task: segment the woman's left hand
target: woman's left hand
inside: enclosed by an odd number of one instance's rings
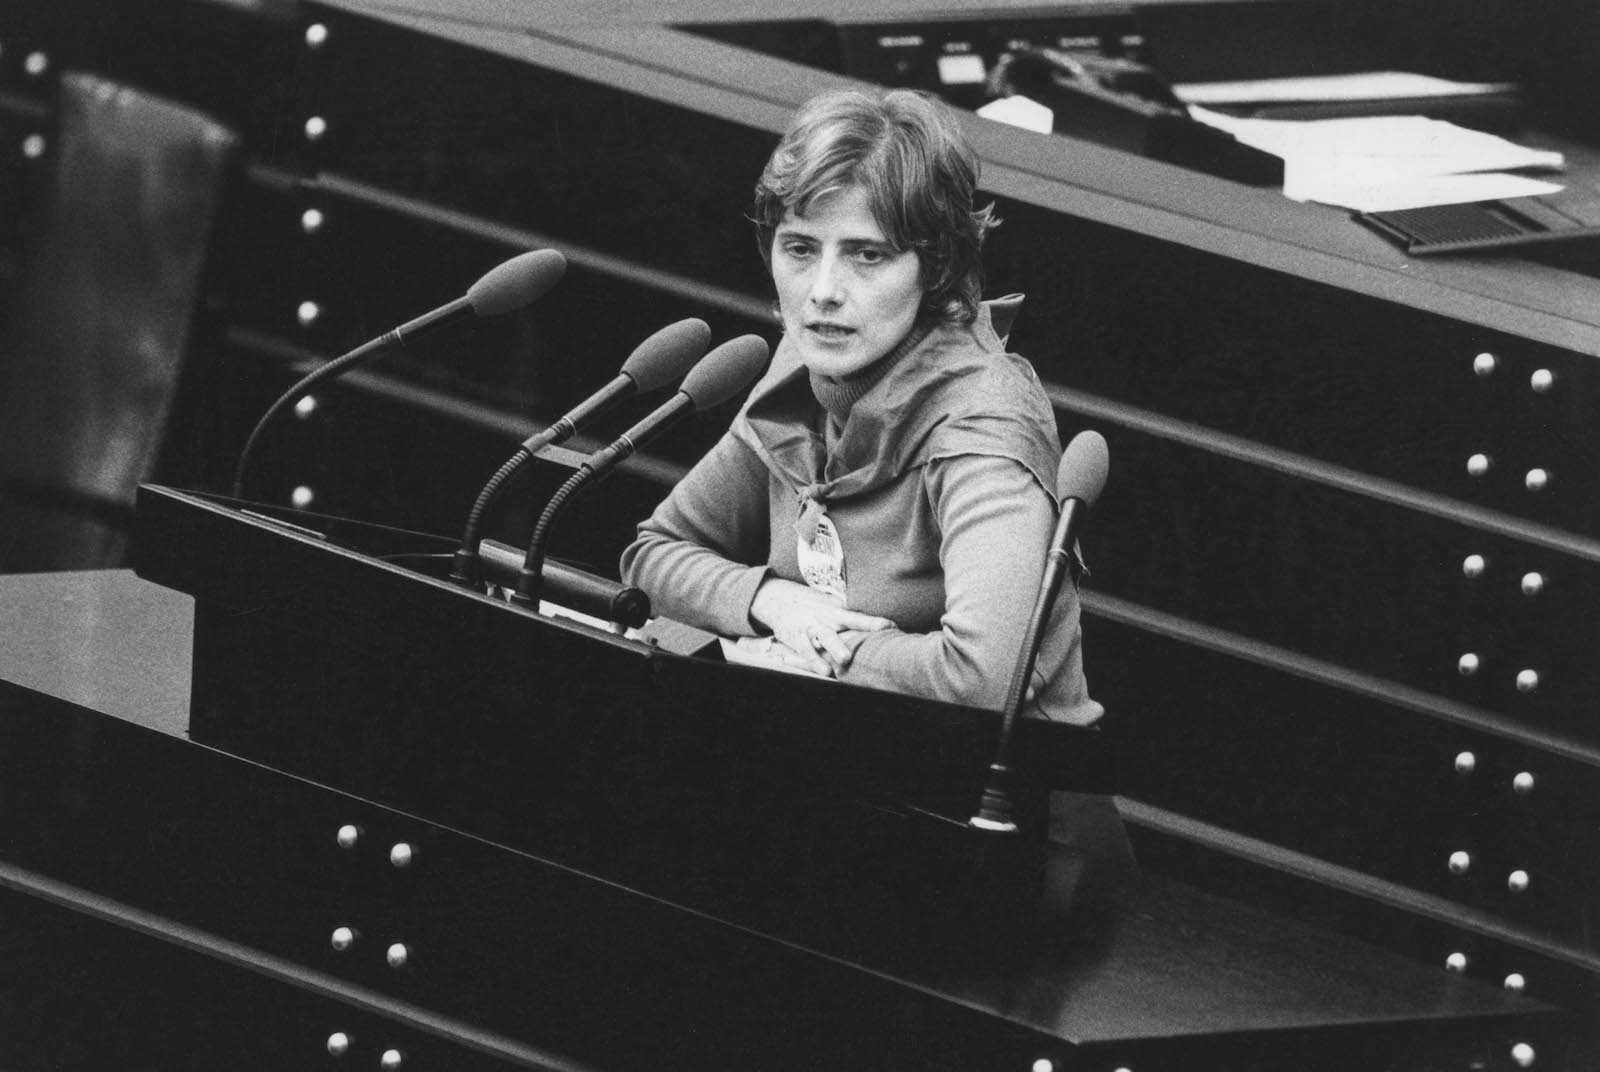
[[[797,651],[793,645],[775,637],[773,641],[790,654],[794,660],[813,672],[836,678],[844,672],[851,662],[858,646],[871,630],[850,629],[837,631],[819,626],[807,631],[807,636],[796,641],[805,645],[804,651]]]
[[[895,627],[891,620],[846,609],[833,597],[798,583],[769,577],[760,587],[751,608],[751,617],[769,629],[777,641],[790,650],[804,668],[826,676],[836,676],[848,666],[861,639],[868,632]]]

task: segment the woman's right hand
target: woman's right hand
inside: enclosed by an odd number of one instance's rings
[[[751,620],[769,630],[777,640],[796,654],[804,668],[825,676],[836,677],[849,665],[856,646],[840,635],[844,631],[869,632],[896,627],[890,619],[845,609],[836,597],[793,581],[769,576],[758,588],[750,609]]]

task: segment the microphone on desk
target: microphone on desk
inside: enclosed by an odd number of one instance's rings
[[[969,826],[989,832],[1014,834],[1018,828],[1012,815],[1010,754],[1014,729],[1049,618],[1062,583],[1069,572],[1073,548],[1084,518],[1103,490],[1109,473],[1109,452],[1104,438],[1095,431],[1084,431],[1075,436],[1064,451],[1057,473],[1057,497],[1062,505],[1046,558],[1045,570],[1002,709],[1003,716],[995,759],[989,767],[989,779],[978,813],[969,820]]]
[[[691,363],[704,356],[711,342],[711,329],[702,319],[689,318],[664,327],[639,344],[625,362],[617,376],[549,426],[529,437],[482,488],[469,514],[452,567],[451,579],[465,586],[476,587],[479,581],[480,528],[490,505],[504,487],[540,450],[570,438],[579,427],[611,404],[629,396],[654,391],[680,376]]]
[[[284,392],[259,419],[246,441],[236,465],[232,489],[233,496],[242,498],[245,475],[262,432],[280,413],[318,383],[338,375],[391,345],[403,345],[412,339],[459,320],[504,315],[527,306],[551,290],[564,275],[567,260],[553,248],[522,253],[493,268],[472,285],[463,296],[396,327],[312,371]]]
[[[688,374],[674,396],[603,449],[592,454],[549,500],[533,532],[513,599],[519,602],[537,604],[547,535],[554,518],[566,502],[583,487],[599,481],[635,452],[637,447],[689,412],[706,410],[730,398],[754,380],[764,368],[771,352],[766,342],[757,335],[743,335],[722,344],[700,360]]]

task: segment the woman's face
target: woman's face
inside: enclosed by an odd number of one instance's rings
[[[805,218],[787,213],[774,234],[771,262],[785,334],[796,344],[801,361],[813,372],[838,378],[866,368],[893,348],[911,329],[923,298],[920,263],[915,251],[894,252],[870,211],[866,195],[860,187],[848,187],[813,201]]]

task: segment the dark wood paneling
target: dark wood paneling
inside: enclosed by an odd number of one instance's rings
[[[749,332],[775,333],[763,300],[724,295],[692,278],[655,273],[630,279],[630,265],[542,235],[477,217],[419,218],[411,201],[385,199],[381,192],[309,180],[276,187],[263,182],[248,183],[217,246],[218,263],[210,310],[231,328],[264,335],[330,358],[455,297],[495,264],[528,248],[558,248],[568,255],[568,272],[552,291],[523,311],[441,332],[374,358],[371,367],[475,405],[548,423],[613,377],[627,355],[656,329],[691,315],[708,321],[716,342]],[[624,405],[608,419],[618,431],[661,401],[659,397]],[[694,459],[711,444],[703,434],[678,452],[681,463]],[[308,324],[298,315],[303,302],[315,303],[318,315]],[[307,210],[320,213],[320,225],[309,234],[302,220]],[[715,413],[725,423],[735,404],[731,402]]]
[[[9,968],[0,982],[0,1059],[12,1066],[87,1072],[111,1066],[207,1071],[222,1067],[269,1072],[290,1068],[337,1067],[328,1042],[337,1033],[349,1039],[338,1059],[376,1069],[385,1051],[398,1050],[409,1067],[458,1069],[464,1072],[527,1068],[567,1071],[571,1067],[558,1060],[546,1063],[497,1056],[258,974],[250,970],[10,889],[0,889],[4,915],[0,941]]]
[[[437,203],[521,226],[735,290],[749,287],[761,268],[746,214],[755,178],[776,140],[772,134],[638,96],[615,86],[584,81],[338,12],[318,11],[316,17],[329,28],[328,44],[308,52],[302,74],[308,89],[307,115],[321,116],[329,131],[321,139],[274,146],[269,160],[289,168],[334,172]]]
[[[1115,474],[1084,540],[1095,587],[1109,594],[1489,710],[1513,724],[1596,741],[1588,700],[1599,683],[1592,654],[1600,640],[1588,608],[1600,586],[1600,566],[1588,542],[1568,541],[1556,530],[1543,531],[1554,547],[1489,527],[1492,515],[1437,516],[1431,499],[1394,500],[1271,467],[1280,459],[1258,448],[1258,462],[1208,451],[1203,436],[1193,445],[1100,421],[1089,408],[1063,416],[1064,427],[1099,427],[1109,438]],[[1540,675],[1537,689],[1522,691],[1517,676],[1528,669]],[[1463,566],[1473,554],[1486,560],[1482,575],[1469,577]],[[1536,595],[1524,594],[1523,580],[1537,572],[1545,585]],[[1474,673],[1463,673],[1461,659],[1470,654],[1478,660]]]
[[[1593,359],[1367,296],[1340,291],[1265,267],[1220,262],[1205,251],[1174,246],[1007,200],[997,206],[1006,223],[990,239],[991,291],[1023,290],[1033,296],[1014,329],[1013,345],[1034,362],[1045,380],[1127,401],[1167,416],[1529,519],[1589,534],[1600,533],[1599,438],[1586,418],[1596,389]],[[1551,480],[1541,493],[1528,490],[1525,475],[1534,467],[1548,470]],[[1482,452],[1494,462],[1484,478],[1469,476],[1468,459]],[[1542,394],[1531,386],[1535,371],[1550,371],[1553,384]],[[1494,356],[1492,373],[1474,371],[1480,353]]]
[[[201,746],[1,684],[5,762],[0,829],[5,885],[202,954],[171,957],[114,929],[44,921],[61,954],[96,949],[111,981],[137,969],[145,980],[81,1036],[91,1054],[121,1042],[136,1057],[174,1044],[119,1019],[232,999],[199,997],[208,987],[255,998],[249,1009],[195,1028],[203,1054],[277,1028],[292,1051],[345,1029],[366,1047],[395,1033],[363,1012],[398,1022],[404,1047],[447,1054],[437,1042],[464,1042],[492,1055],[535,1048],[605,1067],[707,1068],[747,1062],[774,1069],[918,1067],[1001,1071],[1045,1059],[1059,1066],[1147,1057],[1147,1068],[1181,1068],[1196,1055],[1231,1055],[1234,1067],[1357,1068],[1394,1053],[1492,1053],[1513,1037],[1543,1045],[1559,1027],[1548,1006],[1421,968],[1373,946],[1169,882],[1151,882],[1133,912],[1084,934],[1060,929],[1062,920],[1021,913],[1002,885],[985,889],[977,904],[939,903],[952,888],[930,884],[914,897],[916,873],[856,892],[883,900],[877,923],[900,931],[960,908],[885,964],[884,932],[865,928],[859,946],[829,957]],[[26,1010],[53,1011],[48,987],[81,958],[45,958],[24,925],[54,913],[8,895],[5,937]],[[633,816],[669,829],[691,820],[657,797],[658,812]],[[331,1000],[309,1003],[230,969],[241,969]],[[335,951],[326,939],[341,921],[358,931],[349,949]],[[402,839],[414,850],[406,866],[396,869],[391,847]],[[39,823],[29,802],[55,801],[51,824]],[[774,847],[805,824],[774,823]],[[405,965],[387,963],[393,941],[408,943]]]
[[[1085,630],[1095,689],[1115,714],[1112,722],[1121,768],[1120,791],[1133,798],[1511,920],[1528,929],[1591,950],[1600,852],[1594,833],[1600,826],[1600,770],[1592,754],[1564,758],[1545,748],[1423,712],[1397,711],[1392,700],[1254,661],[1247,652],[1210,650],[1149,628],[1091,613]],[[1531,879],[1523,893],[1507,888],[1509,874],[1520,869]],[[1459,875],[1448,865],[1454,852],[1469,852],[1471,865]],[[1524,772],[1533,778],[1531,792],[1517,792],[1513,780]],[[1457,756],[1472,754],[1472,769],[1458,771]]]

